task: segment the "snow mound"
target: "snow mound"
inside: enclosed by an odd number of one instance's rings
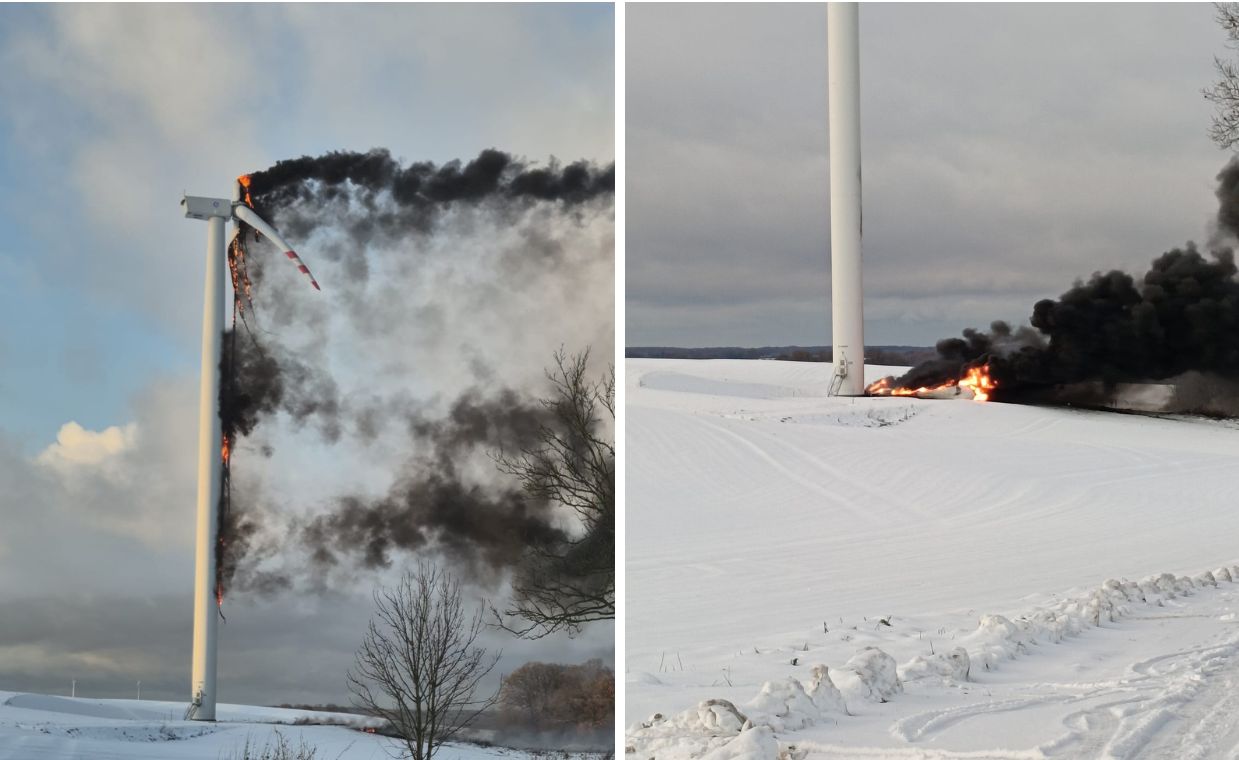
[[[709,699],[671,718],[656,713],[649,720],[629,728],[628,751],[641,758],[656,758],[660,760],[687,760],[691,758],[777,758],[779,753],[773,732],[801,730],[815,724],[827,713],[847,713],[844,697],[830,678],[829,670],[824,664],[812,667],[808,687],[793,677],[764,683],[758,695],[744,705],[744,713],[726,699]]]
[[[811,669],[811,680],[807,692],[822,714],[833,713],[847,713],[846,701],[838,688],[831,680],[828,666],[818,664]]]
[[[863,688],[862,694],[869,700],[885,703],[904,690],[897,673],[897,664],[893,657],[877,647],[865,647],[852,656],[844,667],[856,673]]]
[[[697,709],[697,718],[701,728],[707,731],[720,731],[726,733],[736,733],[742,730],[749,720],[729,701],[720,699],[713,699],[702,702]],[[690,718],[689,724],[693,725]]]
[[[780,731],[787,730],[798,730],[815,724],[822,712],[798,680],[791,676],[781,681],[768,681],[764,683],[759,694],[745,705],[751,720],[755,725],[765,725]]]
[[[1218,587],[1218,580],[1234,573],[1208,570],[1193,577],[1164,573],[1137,581],[1108,579],[1097,589],[1079,597],[1067,599],[1045,608],[1034,610],[1013,621],[1001,615],[986,615],[981,617],[977,628],[965,641],[972,645],[971,662],[988,670],[997,667],[1000,661],[1015,658],[1030,651],[1031,647],[1045,643],[1059,643],[1068,637],[1078,635],[1090,627],[1099,627],[1118,620],[1131,613],[1133,604],[1164,606],[1165,601],[1194,594],[1197,589]],[[919,675],[926,668],[915,659],[903,668]]]
[[[647,720],[630,728],[628,752],[637,752],[639,757],[663,760],[689,760],[725,746],[738,736],[743,728],[752,724],[730,701],[723,699],[709,699],[671,718],[656,713]]]
[[[904,681],[936,676],[961,682],[968,681],[970,676],[971,662],[967,651],[960,646],[947,653],[939,653],[928,657],[918,656],[899,668],[899,676]]]
[[[727,744],[712,751],[703,757],[703,760],[779,760],[780,756],[779,745],[771,728],[764,726],[757,726],[743,732]]]
[[[1207,571],[1194,577],[1193,580],[1194,584],[1198,586],[1208,586],[1217,587],[1217,582],[1214,573]]]

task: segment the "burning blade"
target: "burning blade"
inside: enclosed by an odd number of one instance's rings
[[[300,272],[306,275],[315,289],[321,291],[321,288],[307,267],[287,242],[278,234],[274,228],[259,216],[250,207],[243,205],[235,205],[234,210],[234,216],[252,227],[284,251],[286,256],[296,264]]]

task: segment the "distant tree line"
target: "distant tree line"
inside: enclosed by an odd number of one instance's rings
[[[589,733],[612,725],[614,718],[614,673],[599,658],[579,665],[533,662],[523,664],[504,679],[499,694],[500,721],[506,728],[536,732]]]

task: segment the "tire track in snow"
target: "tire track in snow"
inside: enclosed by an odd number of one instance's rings
[[[920,713],[896,721],[890,728],[890,733],[897,738],[909,743],[918,741],[968,719],[990,714],[1014,711],[1062,702],[1072,701],[1076,697],[1047,695],[1042,697],[1002,700],[972,704]]]
[[[1142,660],[1129,667],[1138,678],[1142,697],[1098,705],[1067,716],[1064,721],[1070,732],[1041,747],[1048,757],[1094,757],[1109,760],[1159,760],[1163,758],[1202,760],[1209,758],[1234,757],[1239,746],[1239,634],[1230,633],[1221,644],[1199,646]]]
[[[1234,755],[1239,745],[1239,636],[1234,636],[1228,643],[1202,652],[1195,660],[1192,671],[1183,677],[1183,689],[1187,697],[1180,703],[1173,703],[1160,714],[1155,714],[1150,718],[1157,721],[1160,732],[1150,736],[1135,735],[1135,751],[1126,756],[1111,751],[1113,757],[1152,758],[1174,757],[1190,760]]]
[[[807,757],[813,760],[857,760],[861,758],[868,760],[1044,760],[1045,755],[1035,750],[1003,750],[959,751],[931,748],[899,748],[840,746],[810,741],[796,744],[789,748],[788,755],[792,760],[802,760]]]
[[[1208,635],[1209,640],[1132,662],[1117,680],[1092,684],[1042,683],[1025,685],[1023,689],[1048,690],[1045,694],[996,699],[917,713],[897,720],[888,728],[891,736],[913,745],[939,741],[944,733],[969,720],[1060,705],[1088,705],[1061,718],[1067,733],[1027,751],[991,751],[957,752],[925,748],[907,751],[863,750],[824,745],[809,752],[809,758],[866,757],[913,758],[1057,757],[1108,760],[1228,760],[1239,757],[1239,631],[1232,625]],[[1140,617],[1142,636],[1162,637],[1165,644],[1177,644],[1190,620],[1218,620],[1218,610],[1227,609],[1236,596],[1230,588],[1203,588],[1189,606],[1200,605],[1205,609]],[[1086,687],[1083,692],[1063,694],[1063,689]],[[972,735],[984,734],[984,728],[972,728]]]

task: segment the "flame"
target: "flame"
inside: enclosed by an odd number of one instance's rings
[[[973,401],[984,402],[989,400],[991,393],[997,386],[989,374],[989,368],[987,364],[982,366],[969,368],[966,376],[959,381],[960,388],[969,388],[973,393]]]
[[[960,380],[949,380],[937,386],[913,388],[892,387],[892,378],[883,378],[866,387],[865,394],[872,396],[922,396],[952,388],[967,389],[971,391],[973,401],[980,402],[988,401],[997,385],[990,375],[988,363],[986,365],[970,367]]]
[[[228,465],[230,460],[230,441],[227,435],[222,435],[221,457],[222,461],[225,465]]]
[[[236,296],[234,302],[234,325],[237,312],[243,316],[247,303],[252,307],[252,283],[248,275],[245,246],[242,241],[244,235],[236,235],[229,246],[227,260],[234,292]]]
[[[217,583],[215,594],[217,603],[217,607],[222,607],[223,595],[222,586]]]
[[[244,190],[244,197],[243,199],[247,206],[253,208],[252,198],[249,189],[251,185],[251,176],[248,174],[238,176],[237,180]]]

